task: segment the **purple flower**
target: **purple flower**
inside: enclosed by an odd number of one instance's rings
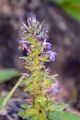
[[[43,44],[44,48],[46,45],[46,47],[49,51],[51,48],[51,43],[50,42],[46,42],[46,40],[44,40]]]
[[[48,34],[48,29],[45,29],[43,30],[45,34]]]
[[[48,41],[47,43],[46,41],[48,37],[47,32],[48,34],[48,29],[46,28],[44,28],[43,23],[39,24],[40,23],[36,20],[36,16],[34,15],[28,18],[28,25],[26,25],[26,24],[23,20],[22,22],[23,28],[22,26],[23,33],[23,37],[25,37],[25,29],[27,33],[26,35],[31,34],[29,35],[35,36],[42,46],[42,49],[44,53],[44,48],[46,48],[46,50],[50,50],[45,53],[49,55],[49,59],[52,61],[56,60],[55,59],[56,53],[51,50],[51,45]],[[23,40],[19,42],[22,42],[24,48],[27,49],[27,41]]]
[[[30,33],[31,35],[35,34],[38,40],[41,41],[47,40],[48,37],[47,32],[48,34],[48,30],[46,27],[46,30],[43,26],[43,23],[39,24],[40,23],[36,20],[36,16],[34,15],[28,18],[28,25],[26,25],[26,24],[22,19],[21,23],[22,22],[23,29],[22,27],[23,31],[23,34],[26,29],[26,32]],[[48,49],[50,46],[51,45],[48,45]]]
[[[60,88],[58,87],[53,89],[52,89],[47,92],[49,94],[53,92],[57,93],[58,95],[60,92]]]
[[[22,21],[22,24],[28,33],[30,31],[29,28],[25,23],[25,22]]]
[[[27,51],[28,47],[27,44],[23,44],[23,46]]]
[[[25,47],[26,51],[30,45],[30,43],[28,43],[22,36],[22,38],[18,40],[19,44],[20,42],[24,49]]]
[[[31,26],[35,26],[33,25],[37,22],[36,17],[34,14],[33,16],[28,18],[29,21]]]
[[[36,16],[35,15],[33,16],[28,18],[29,24],[32,26],[33,30],[34,32],[35,30],[36,35],[38,40],[43,40],[48,38],[47,32],[48,34],[48,29],[44,29],[43,24],[44,23],[38,24],[40,23],[36,20]]]
[[[51,47],[51,43],[47,42],[47,47],[50,51]]]
[[[45,53],[49,55],[49,59],[52,61],[56,60],[55,59],[56,53],[50,50],[47,52]]]
[[[45,33],[44,33],[43,29],[42,31],[36,33],[37,37],[39,40],[43,40],[43,41],[47,39],[48,37],[49,36]]]

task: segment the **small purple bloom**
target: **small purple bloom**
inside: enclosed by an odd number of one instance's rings
[[[29,22],[30,22],[31,26],[35,26],[33,25],[37,22],[35,14],[34,16],[28,18]]]
[[[27,43],[23,43],[23,47],[27,50],[29,48],[30,44]]]
[[[40,23],[36,20],[36,16],[34,15],[28,18],[28,27],[24,21],[22,21],[22,24],[24,28],[22,29],[25,29],[27,32],[32,33],[32,31],[34,35],[34,31],[35,31],[37,39],[40,41],[48,40],[47,39],[48,37],[47,32],[48,34],[48,29],[46,27],[46,30],[43,26],[43,23],[39,24]],[[30,29],[31,29],[31,30],[30,31]]]
[[[36,20],[36,16],[34,15],[28,18],[28,27],[24,21],[22,21],[23,28],[21,29],[24,30],[23,33],[24,33],[23,36],[25,37],[25,30],[30,34],[34,36],[35,34],[38,41],[39,43],[40,41],[43,48],[42,49],[44,53],[44,48],[46,48],[46,50],[49,50],[45,53],[49,55],[49,59],[52,61],[56,60],[55,59],[56,53],[51,50],[51,46],[52,47],[50,43],[48,42],[46,42],[46,41],[48,37],[47,32],[48,34],[48,29],[46,28],[44,28],[43,23],[39,24],[40,23]],[[25,40],[23,40],[19,42],[22,42],[23,46],[23,47],[27,49],[27,42]]]
[[[60,88],[58,87],[53,89],[52,89],[47,92],[49,94],[53,92],[57,93],[58,95],[60,92]]]
[[[44,29],[43,32],[44,30],[44,34],[48,34],[48,29]]]
[[[19,33],[22,33],[25,32],[21,29],[20,28]]]
[[[51,43],[47,42],[46,43],[46,39],[45,41],[44,39],[43,46],[47,46],[46,47],[49,51],[51,48]]]
[[[23,47],[27,50],[28,49],[26,44],[23,44]]]
[[[45,52],[49,55],[49,59],[52,61],[56,60],[55,59],[56,53],[50,50],[47,52]]]
[[[27,50],[30,45],[30,43],[29,43],[23,38],[20,40],[19,41],[26,50]]]
[[[47,42],[47,47],[50,51],[51,47],[51,43]]]
[[[30,31],[29,28],[25,23],[26,22],[22,22],[22,24],[27,31],[28,33]]]
[[[40,42],[42,39],[41,37],[37,37],[37,38]]]

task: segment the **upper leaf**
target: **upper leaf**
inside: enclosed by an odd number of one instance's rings
[[[20,75],[19,72],[13,69],[3,69],[5,70],[1,70],[0,73],[0,83],[4,82],[11,79],[12,78],[16,76],[19,76]]]
[[[65,12],[72,17],[77,20],[80,21],[80,0],[48,0],[54,2],[55,2],[55,3],[60,5]]]

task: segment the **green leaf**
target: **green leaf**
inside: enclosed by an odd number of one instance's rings
[[[0,97],[0,112],[2,110],[3,106],[3,102],[6,97],[7,96],[2,96],[4,97]]]
[[[66,2],[68,0],[49,0],[49,1],[61,4],[62,3]]]
[[[25,109],[29,109],[33,106],[32,105],[26,104],[22,104],[21,107]]]
[[[61,104],[55,103],[51,106],[52,108],[52,110],[57,111],[62,111],[66,108],[68,108],[68,105],[66,104]]]
[[[27,62],[31,62],[32,61],[32,57],[31,56],[27,56],[26,59]]]
[[[49,57],[49,55],[46,55],[43,57],[40,56],[40,58],[38,58],[44,62],[50,62]]]
[[[47,86],[52,84],[53,82],[48,78],[44,78],[44,85],[48,85]]]
[[[26,92],[32,92],[36,90],[37,90],[37,84],[29,84],[31,85],[27,86],[28,87],[23,90]]]
[[[76,3],[80,3],[80,0],[48,0],[59,4],[66,3],[72,3],[70,4]]]
[[[3,69],[5,70],[1,70],[0,73],[0,83],[2,83],[6,81],[11,79],[12,78],[16,76],[19,76],[21,74],[19,72],[13,69]]]
[[[74,114],[69,112],[59,112],[53,111],[49,113],[48,116],[48,120],[80,120],[80,116]]]
[[[42,51],[42,47],[37,45],[34,49],[35,53],[35,55],[37,55],[41,53]]]
[[[38,96],[35,100],[35,104],[39,104],[38,103],[43,107],[46,107],[47,103],[46,97],[44,96]]]
[[[77,18],[75,19],[80,20],[80,5],[77,5],[71,4],[69,5],[63,5],[62,7],[64,11],[67,11],[65,12],[74,18]],[[79,6],[79,7],[78,8],[78,6]]]
[[[24,78],[24,76],[20,77],[20,78],[16,84],[13,88],[8,94],[8,95],[2,98],[1,97],[0,103],[1,101],[0,107],[0,111],[1,113],[3,109],[11,97],[14,93],[17,88],[21,83]]]
[[[60,5],[65,12],[70,16],[79,21],[80,21],[80,0],[50,0],[51,2],[55,2],[55,3]]]
[[[22,111],[18,113],[19,116],[23,118],[23,119],[28,118],[28,117],[26,113],[26,111]]]
[[[58,77],[60,75],[56,74],[53,74],[55,75],[49,75],[49,78],[53,80],[55,80],[57,76]]]
[[[34,79],[33,75],[32,77],[31,75],[30,77],[26,79],[21,82],[22,85],[29,85]]]
[[[24,38],[30,43],[32,43],[32,37],[29,35],[28,35]]]
[[[37,109],[33,108],[31,108],[31,109],[24,111],[19,112],[19,116],[24,117],[22,118],[26,118],[30,120],[34,120],[29,118],[35,117],[39,114],[38,113]],[[37,120],[36,118],[35,120]]]

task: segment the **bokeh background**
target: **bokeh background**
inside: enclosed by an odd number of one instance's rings
[[[0,69],[7,68],[14,68],[20,71],[24,71],[23,66],[21,62],[18,58],[18,57],[23,54],[18,50],[17,38],[18,40],[19,35],[18,33],[20,25],[20,22],[23,18],[26,22],[27,20],[27,19],[30,15],[35,14],[39,22],[43,22],[44,20],[44,26],[48,28],[49,32],[49,37],[48,41],[50,41],[53,47],[53,50],[57,53],[55,62],[52,62],[47,65],[50,67],[51,73],[55,73],[59,74],[58,80],[61,90],[61,98],[75,108],[80,111],[80,0],[0,0]],[[0,89],[3,91],[8,89],[12,87],[14,84],[16,80],[11,81],[7,82],[0,85],[1,87]]]

